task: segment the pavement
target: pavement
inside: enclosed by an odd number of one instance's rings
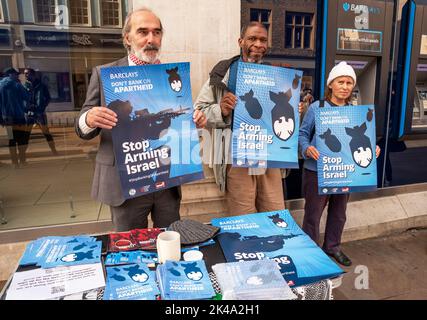
[[[427,300],[427,229],[415,229],[385,237],[348,242],[342,245],[343,252],[351,258],[353,262],[352,266],[343,268],[346,272],[341,285],[333,291],[334,299],[339,300]]]

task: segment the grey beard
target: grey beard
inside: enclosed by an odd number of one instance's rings
[[[156,55],[154,56],[149,56],[144,53],[144,51],[145,47],[140,50],[136,50],[133,48],[131,49],[131,53],[132,53],[140,60],[150,64],[155,62],[159,58],[160,54],[160,50],[158,50]]]
[[[249,58],[248,57],[248,62],[251,63],[261,63],[262,61],[262,59],[257,60]]]

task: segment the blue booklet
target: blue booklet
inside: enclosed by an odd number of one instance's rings
[[[122,252],[110,253],[106,256],[105,263],[106,266],[114,265],[129,264],[135,264],[135,263],[139,264],[143,263],[148,264],[153,264],[157,263],[158,259],[157,253],[147,251],[137,250],[135,251],[130,251]]]
[[[205,263],[202,259],[198,261],[187,262],[179,261],[181,262],[167,261],[163,264],[158,265],[156,272],[161,292],[162,298],[166,300],[186,300],[209,299],[216,295],[212,285],[206,267]]]
[[[41,261],[39,261],[38,265],[43,268],[51,268],[61,266],[66,266],[86,264],[92,264],[101,262],[101,255],[102,241],[96,241],[94,242],[84,242],[62,243],[55,244],[51,245],[49,251],[46,253]]]
[[[119,172],[123,196],[127,199],[169,188],[204,178],[201,161],[198,133],[192,118],[193,108],[190,79],[190,63],[173,63],[171,64],[101,68],[101,75],[106,104],[109,108],[118,114],[118,123],[112,130],[113,145],[117,168]]]
[[[110,267],[106,267],[107,278],[106,281],[106,285],[103,298],[105,300],[155,300],[159,292],[156,281],[154,272],[149,270],[148,267],[143,264],[130,264],[132,265]]]
[[[232,150],[233,166],[241,167],[298,168],[298,142],[299,120],[298,106],[300,98],[302,71],[259,64],[239,62],[237,70],[236,94],[238,101],[234,110]]]
[[[68,236],[64,237],[52,236],[42,237],[30,242],[26,247],[26,249],[21,259],[19,264],[22,266],[31,265],[36,265],[41,263],[45,259],[45,255],[49,253],[50,250],[53,245],[64,244],[70,243],[71,244],[75,243],[92,242],[96,241],[96,238],[90,236],[84,235],[77,236]]]
[[[315,132],[316,146],[320,154],[319,160],[317,161],[318,177],[318,186],[319,194],[339,194],[353,192],[371,191],[377,189],[376,141],[374,105],[359,105],[357,106],[333,107],[325,106],[316,108]]]
[[[317,245],[311,238],[306,235],[296,223],[288,210],[251,214],[240,216],[212,219],[212,225],[222,228],[217,237],[225,256],[227,262],[246,261],[268,259],[276,261],[279,265],[281,273],[289,286],[298,286],[337,276],[343,272]]]

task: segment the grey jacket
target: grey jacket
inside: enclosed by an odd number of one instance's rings
[[[235,56],[230,59],[221,61],[214,67],[210,73],[210,77],[205,83],[199,93],[194,104],[194,108],[202,111],[207,119],[207,128],[210,129],[210,137],[203,137],[203,161],[208,163],[213,170],[216,183],[222,192],[226,192],[227,168],[227,164],[232,164],[231,150],[232,132],[231,128],[232,120],[232,116],[223,117],[221,112],[220,103],[221,99],[228,91],[229,69],[232,63],[240,58]],[[249,168],[249,174],[254,175],[265,174],[265,168]],[[287,170],[283,169],[281,171],[283,179],[287,174]],[[210,143],[206,143],[206,139],[210,139]]]

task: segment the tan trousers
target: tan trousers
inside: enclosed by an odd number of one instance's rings
[[[226,197],[228,210],[228,214],[232,216],[260,212],[265,212],[285,209],[282,181],[282,177],[280,169],[267,169],[265,174],[261,175],[248,175],[248,168],[244,168],[232,167],[228,164],[227,171],[227,184]]]

